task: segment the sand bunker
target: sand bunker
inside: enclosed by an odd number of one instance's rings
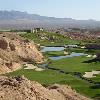
[[[86,73],[82,76],[88,78],[97,77],[94,75],[100,74],[100,71],[94,71],[90,72],[84,72]]]
[[[87,58],[91,57],[96,58],[98,56],[96,55],[88,55],[85,57],[89,57]]]
[[[32,64],[26,64],[23,66],[27,66],[23,69],[32,69],[36,71],[43,71],[45,69],[39,68],[36,66]]]

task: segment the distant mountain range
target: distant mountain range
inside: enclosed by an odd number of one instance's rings
[[[94,28],[98,27],[99,29],[100,25],[100,21],[90,20],[77,20],[70,18],[58,18],[52,17],[42,16],[35,14],[28,14],[27,12],[13,11],[0,11],[0,28],[6,29],[11,28],[26,28],[41,27],[49,28],[64,27],[74,27],[89,28]]]

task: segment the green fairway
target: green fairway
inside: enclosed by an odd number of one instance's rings
[[[88,58],[85,56],[82,56],[78,57],[66,58],[54,61],[53,60],[51,64],[49,64],[49,67],[51,67],[63,70],[66,72],[77,72],[84,73],[88,71],[96,70],[100,70],[100,63],[98,62],[86,63],[83,61],[87,61],[94,58]]]
[[[16,71],[5,75],[10,76],[19,76],[23,75],[29,79],[30,80],[32,80],[40,82],[42,84],[48,85],[49,84],[57,83],[63,80],[66,80],[66,75],[64,74],[60,74],[55,71],[49,70],[42,71],[40,72],[32,70],[21,69],[21,70]]]
[[[55,56],[65,56],[67,54],[64,54],[64,51],[53,51],[49,52],[45,52],[45,55],[48,55],[49,57],[52,56],[50,57]]]
[[[69,74],[65,74],[57,72],[58,71],[47,70],[39,72],[37,72],[33,70],[28,70],[22,69],[14,72],[12,72],[8,74],[5,75],[10,76],[19,76],[23,75],[29,79],[30,80],[36,81],[46,86],[48,86],[48,85],[57,83],[60,84],[65,84],[69,85],[78,92],[86,96],[92,97],[91,98],[96,96],[100,91],[99,89],[94,89],[90,88],[94,85],[92,84],[91,84],[85,81],[73,76]]]

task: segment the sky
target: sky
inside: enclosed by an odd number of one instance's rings
[[[100,0],[0,0],[0,10],[7,10],[11,11],[9,10],[23,11],[27,11],[29,13],[34,14],[38,14],[42,16],[56,17],[61,18],[71,18],[75,19],[84,20],[90,19],[99,20],[100,22]]]

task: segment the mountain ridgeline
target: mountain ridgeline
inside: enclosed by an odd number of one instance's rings
[[[44,28],[49,27],[47,28],[51,27],[49,28],[58,27],[76,27],[87,28],[85,27],[89,28],[93,28],[100,27],[100,21],[90,20],[77,20],[70,18],[58,18],[52,17],[42,16],[35,14],[30,14],[26,12],[14,11],[0,11],[0,26],[1,30],[3,27],[4,29],[11,28],[27,28],[38,27],[36,26],[41,27],[46,27]]]

